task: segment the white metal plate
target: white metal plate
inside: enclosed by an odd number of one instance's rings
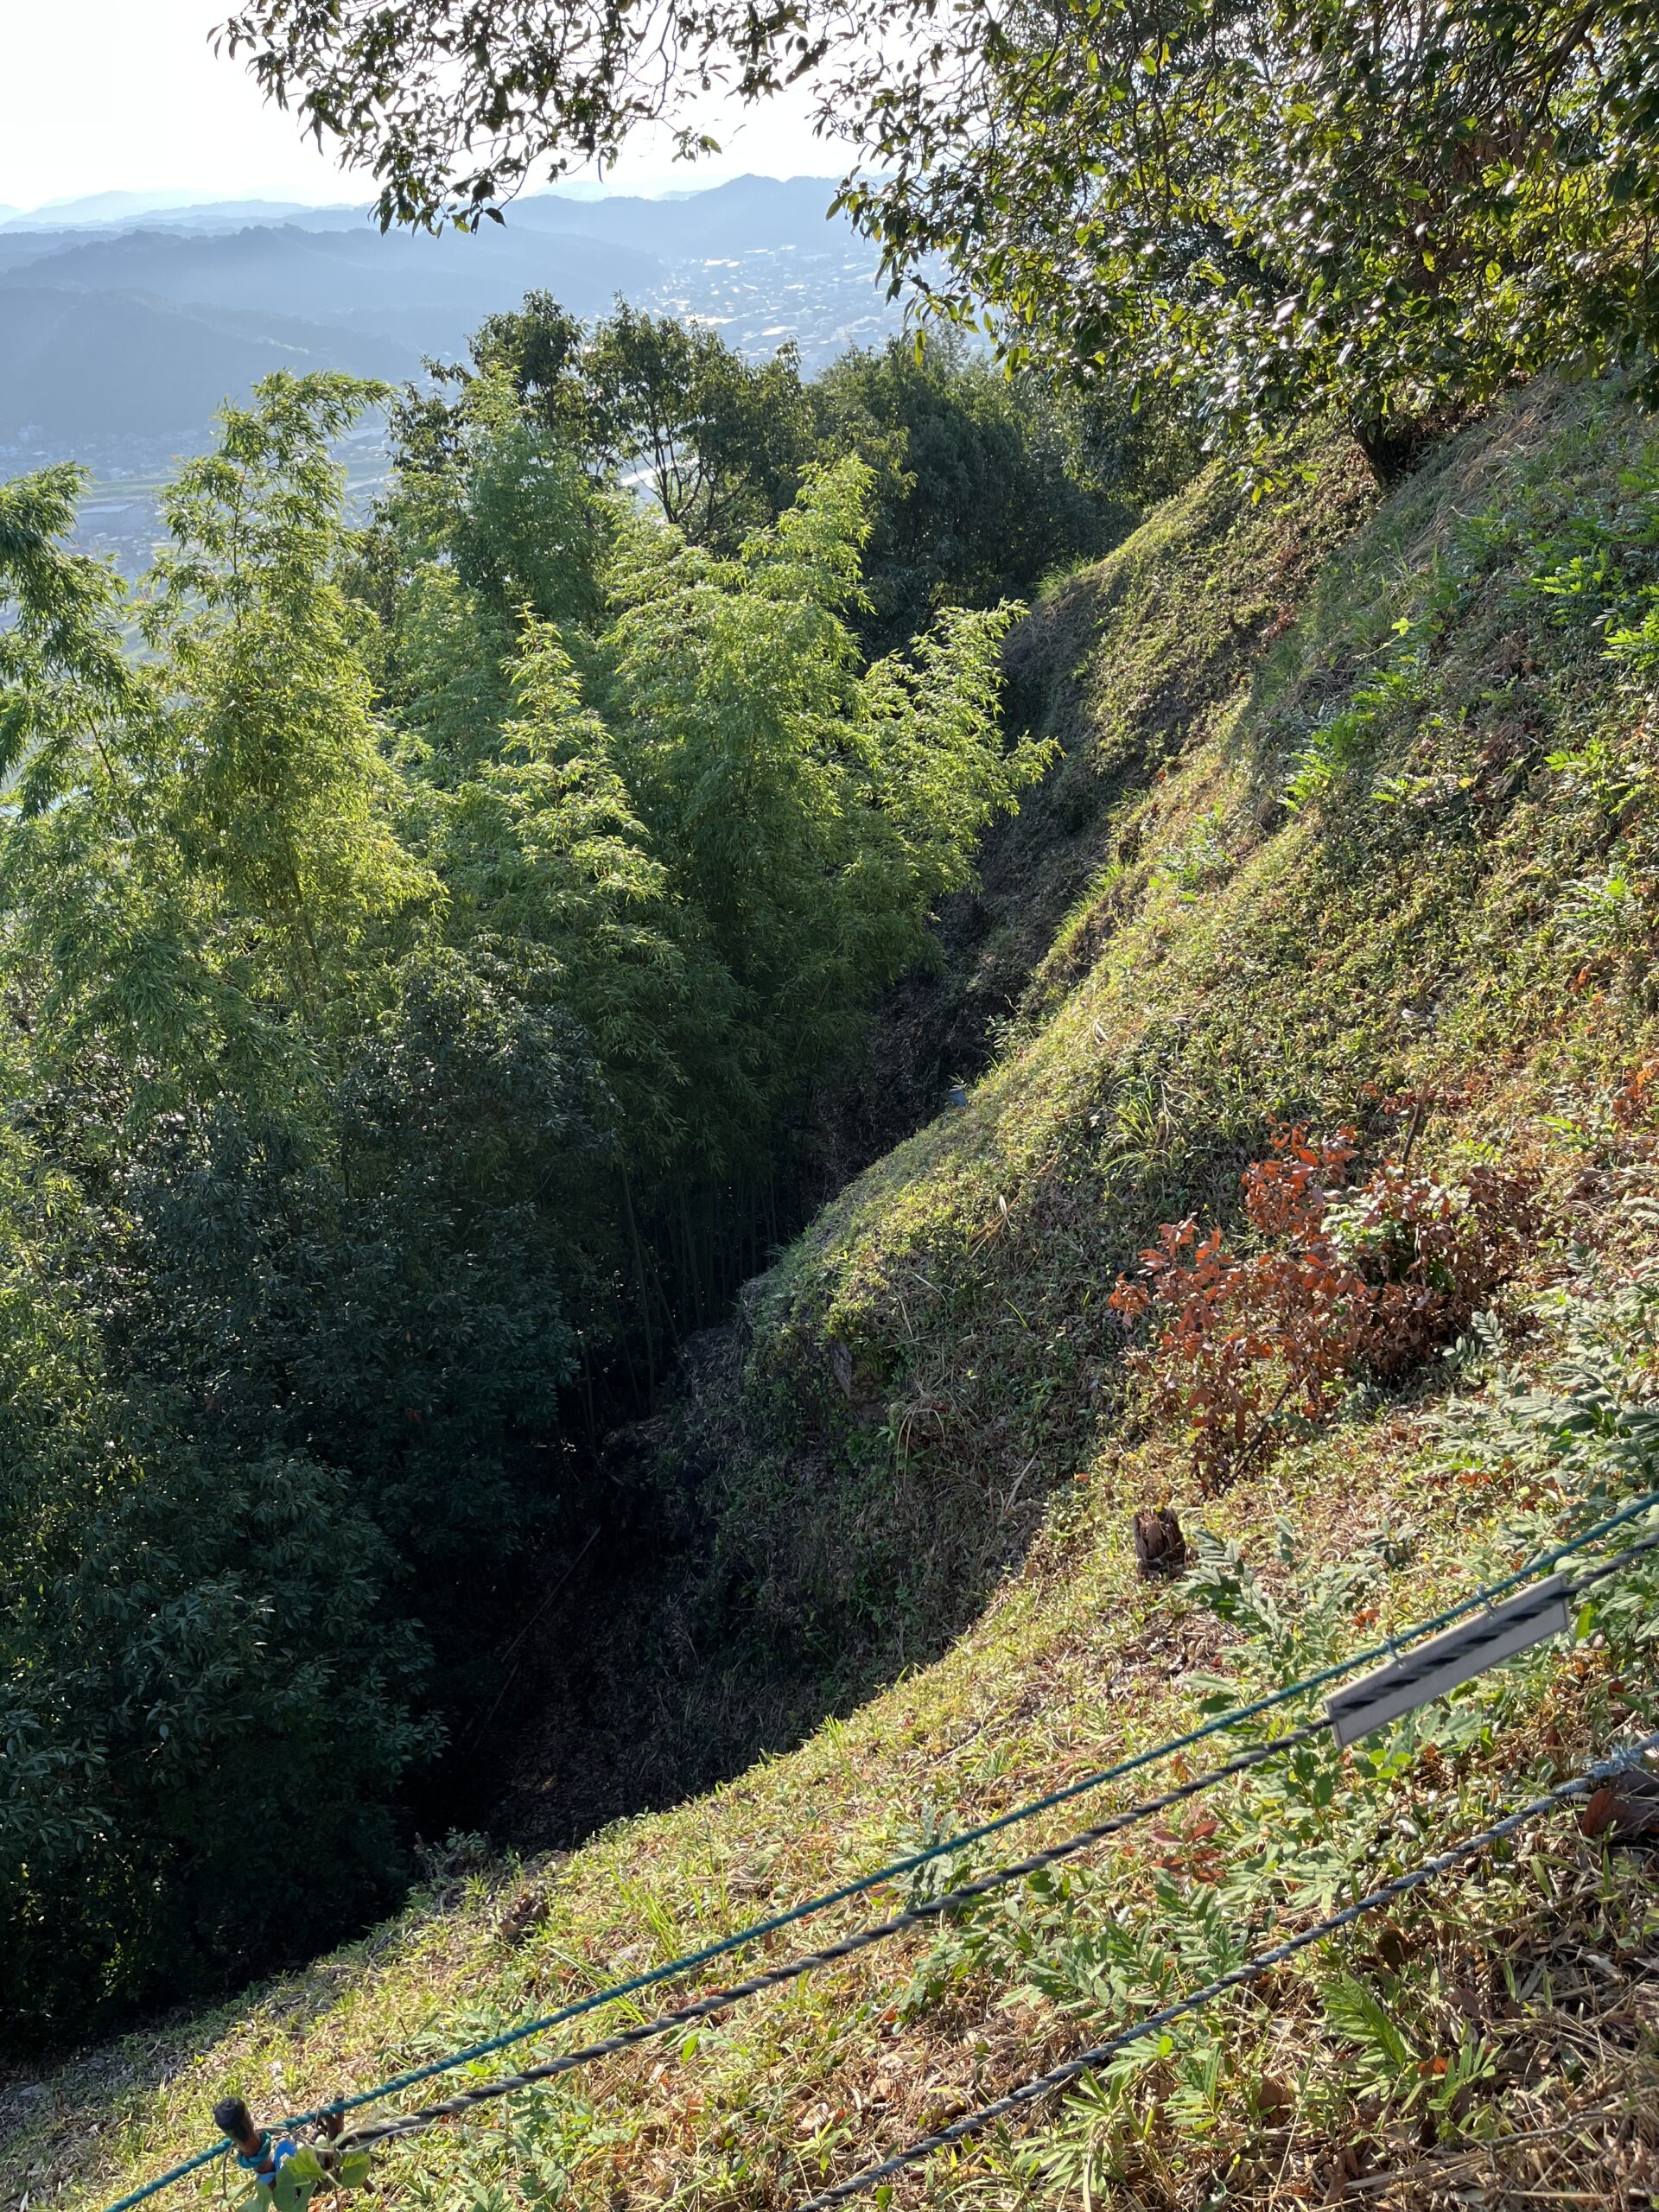
[[[1470,1617],[1414,1649],[1339,1689],[1327,1700],[1326,1713],[1338,1745],[1344,1746],[1547,1638],[1566,1632],[1569,1624],[1567,1575],[1555,1575],[1497,1606]]]

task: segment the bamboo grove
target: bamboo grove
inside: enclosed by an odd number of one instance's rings
[[[613,380],[605,437],[524,372],[525,327],[506,322],[451,386],[393,402],[398,469],[368,526],[347,528],[335,448],[380,391],[338,376],[272,377],[167,495],[165,550],[137,588],[69,548],[80,482],[67,466],[0,486],[0,1909],[8,1927],[0,2002],[26,2041],[56,2040],[143,2002],[161,1983],[175,1998],[337,1934],[390,1894],[400,1870],[399,1796],[480,1699],[505,1591],[590,1509],[591,1445],[607,1414],[645,1400],[682,1331],[708,1320],[780,1235],[804,1101],[855,1046],[874,996],[927,952],[929,916],[972,878],[980,837],[1044,767],[1043,749],[999,729],[999,658],[1014,602],[925,579],[914,641],[874,651],[866,552],[874,529],[897,546],[920,479],[880,397],[899,385],[957,410],[953,494],[996,524],[965,454],[1031,516],[1046,486],[1058,518],[1026,563],[1077,550],[1111,504],[1040,453],[995,378],[963,362],[866,357],[826,380],[861,436],[824,432],[825,391],[636,322],[631,338],[680,380],[671,438],[721,493],[680,512],[621,481],[643,445]],[[756,488],[757,428],[738,437],[693,371],[783,422],[781,461]],[[569,356],[592,388],[607,334]],[[875,582],[898,607],[892,551]]]

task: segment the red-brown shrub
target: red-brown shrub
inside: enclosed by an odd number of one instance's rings
[[[1155,1410],[1179,1413],[1189,1425],[1195,1471],[1211,1492],[1277,1448],[1288,1415],[1315,1423],[1329,1415],[1344,1383],[1358,1375],[1395,1381],[1455,1336],[1517,1265],[1534,1224],[1532,1182],[1479,1165],[1450,1185],[1390,1160],[1354,1188],[1346,1185],[1356,1147],[1351,1129],[1319,1140],[1295,1125],[1272,1131],[1273,1157],[1254,1163],[1243,1174],[1246,1215],[1262,1245],[1243,1257],[1227,1250],[1218,1228],[1200,1235],[1196,1220],[1163,1225],[1157,1247],[1142,1254],[1138,1280],[1121,1276],[1109,1302],[1128,1323],[1155,1313],[1157,1333],[1129,1358],[1152,1382]]]

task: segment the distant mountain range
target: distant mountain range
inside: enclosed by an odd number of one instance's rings
[[[115,191],[46,203],[29,213],[0,207],[0,227],[25,226],[32,228],[78,229],[142,221],[149,225],[202,221],[219,227],[322,213],[304,202],[260,199],[205,202],[189,192],[141,193]]]
[[[423,353],[450,351],[485,315],[540,284],[555,289],[573,310],[587,315],[605,306],[618,289],[638,295],[664,273],[652,257],[593,238],[515,229],[429,236],[373,231],[323,232],[285,224],[203,234],[153,230],[60,238],[13,233],[1,238],[0,317],[6,326],[16,318],[55,359],[59,344],[35,310],[41,298],[99,300],[113,329],[124,320],[152,327],[161,307],[188,310],[193,337],[176,316],[166,318],[183,342],[209,347],[226,313],[244,319],[239,337],[292,345],[296,319],[311,327],[308,351],[327,350],[338,332],[351,335],[340,360],[394,377],[414,372]],[[205,419],[185,391],[150,378],[143,412],[158,430],[177,430]],[[60,435],[71,426],[98,365],[78,364],[83,373],[52,417],[31,416]],[[129,365],[111,353],[105,363],[111,402],[124,386]]]
[[[810,365],[895,327],[896,316],[874,286],[875,252],[842,219],[826,219],[835,186],[829,179],[744,179],[676,200],[586,199],[550,193],[514,204],[505,226],[484,224],[475,234],[381,234],[360,207],[305,208],[261,201],[132,207],[141,195],[103,194],[0,223],[0,472],[67,453],[125,473],[145,464],[149,449],[199,446],[220,403],[241,397],[270,368],[334,366],[398,380],[418,373],[423,355],[455,359],[481,319],[541,288],[584,317],[606,311],[618,293],[639,305],[702,317],[751,353],[795,338]]]

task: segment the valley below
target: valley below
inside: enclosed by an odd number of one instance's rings
[[[1385,495],[1335,427],[1293,441],[1274,490],[1253,500],[1213,464],[1108,553],[1046,587],[1003,649],[1010,720],[1052,749],[1044,774],[985,843],[976,884],[939,906],[931,960],[881,1000],[851,1071],[816,1109],[822,1202],[717,1327],[688,1332],[654,1405],[603,1443],[594,1512],[537,1554],[533,1595],[493,1659],[499,1703],[449,1777],[424,1885],[400,1915],[218,2005],[170,2016],[0,2090],[0,2197],[74,2211],[110,2199],[204,2140],[207,2103],[227,2084],[297,2109],[490,2037],[1160,1743],[1427,1614],[1656,1485],[1654,805],[1647,664],[1632,671],[1651,513],[1654,433],[1618,385],[1535,385],[1490,410]],[[1656,1727],[1652,1568],[1640,1564],[1574,1630],[1357,1757],[1316,1751],[932,1928],[380,2155],[376,2187],[394,2203],[758,2205],[793,2199],[990,2099],[1237,1955],[1219,1902],[1259,1934],[1413,1866],[1600,1751]],[[1516,1852],[1402,1901],[1348,1949],[1300,1961],[1014,2128],[989,2128],[894,2184],[901,2202],[1052,2201],[1084,2174],[1124,2204],[1575,2201],[1635,2205],[1650,2183],[1659,2048],[1649,1860],[1567,1815],[1533,1819]],[[1318,1274],[1332,1219],[1369,1222],[1380,1245],[1344,1245],[1368,1321],[1301,1368],[1294,1309],[1224,1421],[1143,1314],[1204,1234]],[[1622,611],[1564,614],[1550,588],[1592,533],[1622,562]],[[1138,1571],[1133,1516],[1162,1505],[1186,1532],[1188,1572],[1165,1581]],[[1440,1271],[1420,1297],[1409,1254],[1433,1219]],[[1455,2067],[1460,2102],[1422,2100]],[[1366,2070],[1367,2031],[1396,2070]],[[1049,1811],[1029,1848],[1076,1819]]]

